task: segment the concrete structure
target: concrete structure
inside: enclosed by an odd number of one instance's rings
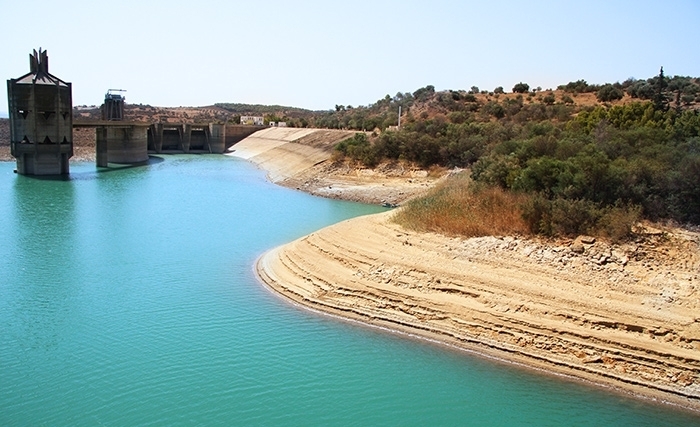
[[[96,162],[98,167],[108,167],[108,163],[133,164],[143,163],[149,160],[149,153],[158,154],[178,154],[209,153],[222,154],[231,146],[261,129],[261,127],[236,125],[228,125],[208,123],[202,124],[174,124],[115,121],[83,121],[79,120],[73,123],[74,128],[96,128]]]
[[[102,108],[102,119],[109,121],[119,121],[124,120],[124,110],[125,98],[117,92],[125,92],[124,90],[118,89],[109,89],[105,95],[105,99]]]
[[[38,53],[34,51],[30,58],[30,72],[16,79],[7,80],[7,87],[10,121],[11,153],[16,159],[18,173],[25,175],[63,175],[69,173],[69,159],[73,154],[72,109],[72,90],[71,83],[67,83],[49,73],[47,52],[40,49]]]
[[[149,125],[142,123],[123,123],[125,99],[119,92],[126,92],[120,89],[109,89],[105,96],[104,104],[101,109],[103,121],[108,122],[96,127],[96,162],[98,167],[108,167],[108,163],[131,164],[143,163],[148,161],[147,139]]]
[[[122,125],[96,127],[96,158],[97,166],[102,167],[108,167],[108,163],[133,164],[146,162],[149,158],[147,148],[147,133],[149,126],[148,124],[124,124]]]
[[[256,132],[265,128],[243,125],[225,125],[225,139],[224,149],[223,153],[232,146]]]
[[[48,72],[48,57],[46,52],[41,50],[30,55],[30,72],[19,78],[7,81],[10,118],[11,153],[17,160],[17,173],[29,175],[64,175],[69,173],[69,159],[73,154],[73,127],[96,128],[96,162],[98,167],[108,167],[108,163],[135,164],[147,162],[150,153],[224,153],[229,147],[262,128],[263,117],[253,116],[243,116],[246,120],[259,126],[217,124],[213,123],[162,123],[126,122],[124,114],[125,100],[120,89],[110,89],[105,96],[105,102],[102,108],[102,121],[73,121],[71,84],[63,81]]]
[[[225,149],[226,129],[225,125],[209,123],[205,124],[179,124],[157,123],[150,125],[148,132],[148,151],[155,153],[223,153]]]
[[[148,132],[148,152],[156,154],[167,153],[207,153],[222,154],[231,146],[261,129],[259,126],[235,125],[227,125],[210,123],[204,124],[181,124],[157,123],[150,125]]]

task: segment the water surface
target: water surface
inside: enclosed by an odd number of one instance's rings
[[[251,270],[255,260],[265,250],[341,220],[382,210],[378,207],[322,199],[268,184],[263,173],[245,161],[219,156],[171,156],[142,167],[97,171],[92,164],[73,165],[70,180],[52,181],[14,175],[12,163],[0,163],[0,389],[0,425],[16,426],[233,425],[604,425],[700,425],[697,415],[511,366],[485,360],[465,353],[309,313],[287,303],[260,286]]]

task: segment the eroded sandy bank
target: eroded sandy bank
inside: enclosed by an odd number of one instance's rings
[[[488,354],[605,384],[700,410],[700,303],[697,289],[700,260],[697,235],[660,236],[645,243],[613,247],[599,243],[581,244],[583,251],[568,245],[554,246],[531,240],[493,237],[462,239],[407,231],[391,221],[391,212],[347,220],[270,251],[259,259],[256,269],[262,281],[280,294],[309,307],[368,323],[403,330]]]

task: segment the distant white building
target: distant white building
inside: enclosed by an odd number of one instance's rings
[[[240,120],[240,124],[250,125],[263,126],[264,122],[264,118],[261,116],[241,116]]]
[[[279,121],[281,122],[271,122],[273,121],[269,122],[269,126],[274,127],[287,127],[287,123],[285,122]]]

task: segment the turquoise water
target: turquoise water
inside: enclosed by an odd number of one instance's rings
[[[265,250],[346,218],[379,211],[378,207],[321,199],[266,183],[263,173],[244,161],[218,156],[171,157],[141,167],[97,172],[92,164],[71,165],[71,180],[51,181],[14,175],[12,163],[0,163],[0,385],[0,426],[252,425],[559,425],[700,426],[699,415],[487,360],[462,352],[310,313],[282,301],[257,283],[251,265]]]

